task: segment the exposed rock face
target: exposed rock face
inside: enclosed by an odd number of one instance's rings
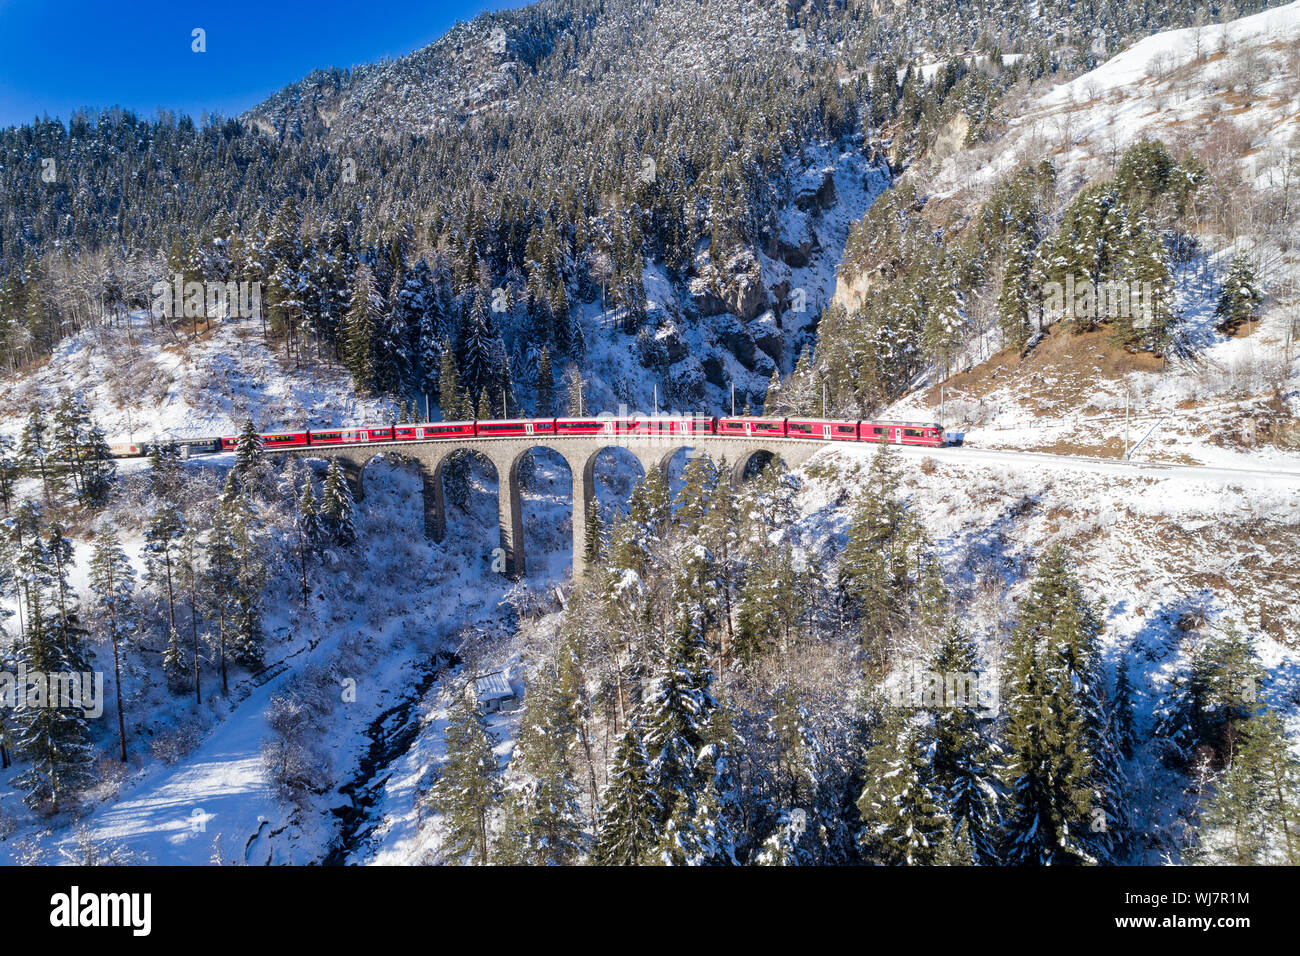
[[[748,330],[755,346],[777,363],[780,363],[784,347],[784,333],[779,320],[774,311],[768,310],[751,323]]]
[[[835,291],[832,298],[832,303],[843,307],[847,312],[851,313],[860,308],[866,296],[872,285],[873,273],[869,271],[847,280],[842,273],[837,275]]]
[[[945,161],[963,150],[965,146],[970,127],[969,118],[963,113],[959,112],[946,122],[938,133],[935,141],[925,157],[925,163],[932,170],[938,169]]]
[[[795,185],[793,200],[796,207],[805,212],[823,211],[831,208],[837,200],[837,195],[835,190],[833,172],[832,168],[820,168],[805,171]]]
[[[738,361],[748,369],[753,370],[755,359],[755,342],[744,324],[727,315],[728,321],[718,327],[717,332],[719,344],[724,347],[736,357]]]
[[[743,248],[732,256],[720,270],[709,269],[689,282],[689,292],[697,314],[702,316],[727,312],[733,313],[746,323],[767,309],[767,294],[762,282],[761,267],[752,251]]]
[[[688,346],[675,324],[670,320],[666,320],[657,331],[654,336],[656,341],[663,349],[669,364],[674,364],[683,360],[688,355]]]
[[[779,228],[772,242],[772,255],[794,268],[799,268],[807,265],[813,253],[819,249],[819,245],[816,234],[812,227],[809,214],[801,210],[788,210],[782,218]]]

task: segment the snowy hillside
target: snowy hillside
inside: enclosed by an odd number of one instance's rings
[[[127,131],[135,147],[170,157],[227,154],[201,187],[227,205],[174,207],[175,236],[144,223],[128,256],[125,225],[92,254],[39,223],[62,220],[56,202],[18,220],[45,265],[0,272],[0,479],[0,673],[36,665],[105,677],[102,713],[30,705],[0,710],[0,862],[430,865],[1290,863],[1300,761],[1300,1],[1237,20],[1153,34],[1101,62],[1110,44],[1195,15],[1177,5],[1137,17],[1108,4],[868,5],[825,3],[546,0],[525,10],[482,16],[401,60],[309,76],[247,112],[248,129]],[[667,412],[941,422],[946,448],[835,443],[795,470],[773,463],[732,483],[733,471],[681,448],[663,474],[613,446],[596,459],[583,576],[573,576],[573,478],[559,453],[539,446],[518,464],[528,576],[505,575],[503,478],[481,454],[445,462],[446,535],[429,540],[422,477],[391,445],[357,476],[334,461],[277,455],[256,432],[393,422],[412,405],[421,419]],[[1151,138],[1190,185],[1182,199],[1115,198],[1104,240],[1169,268],[1168,337],[1119,340],[1114,324],[1020,323],[1016,268],[1086,218],[1073,203],[1100,194]],[[254,274],[266,283],[266,316],[171,323],[152,318],[142,291],[175,267],[214,283]],[[917,674],[974,680],[996,700],[991,712],[904,699]],[[166,440],[241,434],[238,452],[180,458]],[[1248,260],[1263,292],[1241,288],[1239,321],[1224,321],[1228,276]],[[110,461],[103,444],[158,438],[153,456]],[[1257,794],[1271,759],[1278,793],[1237,812],[1238,787]],[[340,144],[357,151],[361,180],[334,181]]]

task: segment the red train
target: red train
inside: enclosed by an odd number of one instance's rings
[[[268,433],[261,436],[266,449],[479,438],[562,437],[605,435],[619,437],[661,437],[703,435],[794,440],[872,442],[940,447],[946,443],[942,428],[936,423],[842,421],[817,419],[736,417],[596,417],[570,418],[468,421]],[[238,446],[239,437],[224,437],[219,442],[222,451],[232,451]]]

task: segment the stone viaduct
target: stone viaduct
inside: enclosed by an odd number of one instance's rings
[[[572,483],[573,576],[580,579],[585,571],[584,550],[587,518],[594,495],[594,472],[597,456],[607,448],[623,448],[637,458],[646,474],[656,467],[665,473],[674,454],[685,448],[726,465],[737,488],[752,457],[762,453],[781,460],[789,467],[797,467],[826,445],[821,441],[702,435],[690,439],[599,435],[589,436],[482,437],[463,441],[407,441],[288,449],[278,452],[305,458],[338,459],[358,502],[364,499],[364,470],[371,460],[381,454],[415,463],[421,474],[426,535],[441,542],[447,532],[442,467],[456,452],[474,452],[491,460],[497,472],[501,547],[505,555],[507,574],[517,578],[525,575],[526,565],[519,468],[528,452],[543,447],[561,456],[569,467]]]

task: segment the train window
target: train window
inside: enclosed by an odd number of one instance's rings
[[[794,431],[802,433],[811,433],[812,427],[811,425],[804,423],[793,423],[793,422],[788,425],[790,431]]]
[[[337,432],[329,432],[325,433],[312,433],[312,438],[319,440],[337,440],[341,438],[341,433]]]
[[[452,425],[450,426],[426,426],[424,430],[426,434],[460,434],[466,426],[460,425]]]
[[[526,426],[522,424],[509,424],[487,423],[480,425],[480,429],[484,429],[499,432],[516,433],[525,431]]]
[[[856,430],[856,426],[850,425],[837,425],[837,431],[842,434],[853,434]]]
[[[920,430],[911,428],[907,428],[903,430],[906,437],[921,437],[922,434]]]

